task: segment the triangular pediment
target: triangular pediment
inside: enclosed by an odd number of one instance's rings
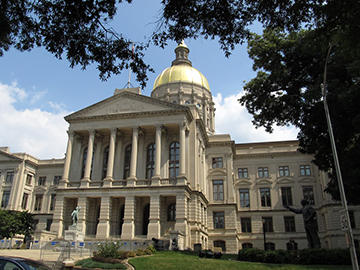
[[[13,155],[6,152],[0,150],[0,161],[20,161],[21,159]]]
[[[168,111],[185,111],[189,109],[184,106],[163,101],[159,100],[158,99],[136,94],[124,90],[122,92],[99,102],[74,113],[65,117],[66,120],[71,120],[85,118],[91,118],[103,116],[110,116],[126,114],[147,113],[161,112]]]

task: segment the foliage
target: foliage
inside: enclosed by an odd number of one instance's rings
[[[23,234],[26,238],[30,237],[34,230],[35,223],[34,225],[33,215],[26,211],[22,212],[17,211],[3,210],[0,209],[0,238],[10,238],[17,234]]]
[[[120,263],[114,263],[116,264],[111,263],[107,263],[95,261],[90,258],[88,258],[76,262],[75,265],[77,266],[81,266],[84,268],[88,268],[113,269],[127,269],[125,268],[127,267]]]
[[[347,249],[306,249],[297,251],[275,250],[270,250],[266,251],[254,248],[250,248],[246,249],[239,250],[238,255],[238,260],[243,261],[261,262],[272,263],[290,263],[294,264],[315,265],[351,265],[350,254]]]
[[[101,243],[98,247],[98,251],[97,249],[96,255],[101,257],[108,258],[118,258],[118,253],[120,246],[121,245],[117,242],[107,242],[105,243]]]
[[[266,270],[270,269],[303,270],[337,270],[341,268],[343,270],[350,270],[352,266],[322,266],[318,265],[314,266],[305,265],[277,264],[266,264],[249,262],[228,260],[222,260],[199,258],[196,256],[186,254],[182,252],[165,251],[161,251],[151,256],[133,258],[128,261],[138,270],[156,270],[160,269],[165,270],[211,270],[215,269],[220,270]]]
[[[300,151],[316,156],[314,162],[322,170],[329,172],[331,181],[326,189],[335,199],[339,199],[337,183],[321,97],[320,85],[323,81],[323,74],[329,43],[333,44],[328,63],[328,101],[344,180],[349,202],[360,203],[360,197],[356,195],[360,190],[360,184],[357,180],[360,176],[360,131],[359,97],[360,49],[360,1],[322,0],[292,1],[284,0],[273,1],[263,0],[256,1],[241,0],[162,0],[163,8],[163,18],[159,22],[158,30],[153,35],[154,42],[163,47],[168,39],[179,40],[186,38],[196,38],[200,36],[218,40],[227,57],[236,45],[248,40],[250,57],[254,59],[254,70],[258,71],[257,76],[245,85],[245,94],[240,100],[254,117],[254,124],[258,127],[263,126],[271,133],[274,124],[282,126],[292,124],[299,128]],[[262,36],[250,34],[253,26],[260,23],[266,29]]]
[[[252,35],[249,42],[249,56],[254,59],[254,69],[258,71],[257,76],[245,85],[244,89],[245,93],[240,100],[241,104],[246,106],[248,110],[253,116],[253,123],[257,126],[263,126],[271,132],[274,124],[281,125],[292,124],[300,129],[299,137],[300,151],[314,155],[314,162],[322,171],[328,171],[331,180],[326,190],[336,199],[339,199],[334,163],[330,143],[320,87],[322,82],[326,56],[330,39],[316,30],[295,32],[285,34],[278,30],[266,29],[262,35]],[[335,43],[332,47],[329,59],[327,77],[328,95],[327,99],[330,111],[333,128],[348,201],[352,203],[360,203],[360,198],[356,195],[360,189],[360,184],[358,180],[360,176],[360,116],[360,109],[358,105],[360,101],[360,47],[351,43],[351,48],[341,43]]]
[[[70,67],[78,65],[85,69],[90,63],[96,63],[100,78],[105,80],[112,74],[119,74],[122,70],[130,67],[143,87],[147,82],[146,72],[152,70],[142,60],[147,44],[136,43],[133,53],[130,40],[119,34],[109,26],[109,22],[113,19],[117,11],[117,4],[122,4],[123,0],[82,1],[44,0],[35,1],[27,0],[9,0],[0,2],[0,57],[6,51],[13,47],[21,51],[28,51],[36,47],[43,47],[59,59],[65,57],[70,63]],[[131,4],[131,0],[125,1]]]

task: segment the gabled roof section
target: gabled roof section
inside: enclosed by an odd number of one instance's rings
[[[175,112],[186,112],[190,117],[191,113],[190,110],[185,106],[171,103],[154,98],[129,92],[124,89],[119,93],[99,102],[80,110],[65,117],[65,120],[69,122],[73,120],[88,119],[97,118],[103,116],[119,116],[124,115],[144,113],[163,113],[168,111]]]
[[[7,152],[0,149],[0,161],[22,161],[22,159],[12,154]]]

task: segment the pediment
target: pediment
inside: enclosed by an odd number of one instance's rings
[[[209,174],[209,175],[214,176],[226,176],[226,172],[225,169],[217,168],[216,169],[212,169]]]
[[[13,155],[6,152],[0,150],[0,161],[20,161],[21,159]]]
[[[306,178],[302,178],[297,181],[300,183],[314,183],[315,181],[316,180],[312,177],[304,177]]]
[[[256,181],[256,184],[259,185],[270,185],[273,183],[269,180],[265,179],[263,179]]]
[[[240,179],[242,180],[238,180],[235,185],[240,186],[246,186],[244,185],[248,186],[252,184],[252,182],[250,180],[246,179]]]
[[[34,192],[37,193],[42,193],[46,191],[46,188],[42,186],[37,186],[34,188]]]
[[[99,102],[74,113],[65,117],[66,120],[72,120],[77,119],[90,118],[102,116],[111,116],[125,114],[157,112],[172,111],[177,111],[181,110],[186,111],[188,108],[184,106],[163,101],[153,98],[128,92],[125,90],[120,93]]]
[[[294,180],[289,178],[281,178],[277,180],[277,183],[280,184],[290,184],[294,183]]]

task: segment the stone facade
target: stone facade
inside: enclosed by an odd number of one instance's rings
[[[0,197],[3,209],[28,210],[34,213],[38,222],[35,237],[42,240],[62,239],[71,222],[70,214],[77,205],[81,207],[78,219],[78,228],[85,236],[85,240],[126,240],[177,239],[180,249],[194,248],[194,244],[201,244],[203,248],[221,247],[225,252],[236,253],[238,249],[250,247],[264,248],[264,228],[266,228],[266,241],[269,248],[286,249],[290,240],[294,240],[299,248],[306,248],[307,244],[302,217],[287,210],[284,205],[300,206],[300,202],[305,196],[311,201],[317,211],[319,232],[322,246],[327,248],[346,247],[344,234],[340,229],[339,219],[341,207],[324,192],[328,178],[311,163],[312,157],[297,152],[298,141],[291,141],[237,144],[226,134],[215,134],[215,109],[208,83],[203,75],[193,68],[188,57],[189,50],[183,42],[176,49],[176,60],[171,64],[177,68],[165,70],[156,81],[151,97],[142,95],[139,88],[117,89],[113,96],[65,117],[69,123],[68,140],[65,159],[39,160],[27,154],[11,153],[7,147],[0,148]],[[360,214],[358,206],[350,206],[355,238],[360,240]]]

